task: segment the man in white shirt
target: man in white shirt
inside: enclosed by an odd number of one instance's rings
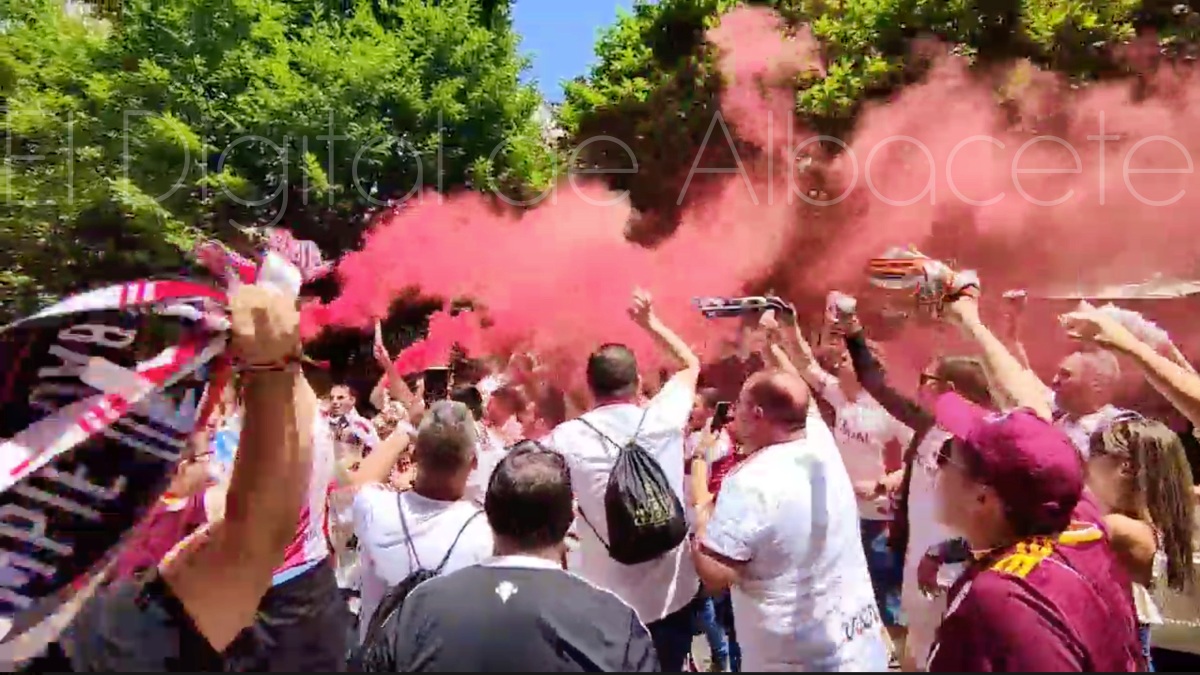
[[[515,385],[500,385],[485,399],[484,410],[484,422],[490,433],[501,441],[505,448],[523,439],[525,435],[521,417],[528,409],[530,403],[523,389]]]
[[[1124,412],[1111,404],[1120,376],[1120,368],[1116,356],[1107,351],[1083,351],[1070,354],[1061,362],[1051,384],[1055,405],[1054,425],[1063,430],[1086,459],[1089,451],[1090,436]]]
[[[495,429],[486,424],[485,404],[481,391],[475,386],[459,386],[451,394],[451,399],[466,405],[471,414],[475,424],[476,438],[476,463],[467,480],[465,498],[482,508],[489,481],[496,467],[504,456],[508,445]]]
[[[732,432],[749,457],[726,478],[714,508],[699,509],[694,550],[695,565],[707,589],[715,591],[732,586],[734,611],[745,672],[782,671],[834,672],[841,671],[887,671],[888,655],[860,537],[854,491],[831,436],[810,402],[807,387],[798,377],[778,372],[764,372],[751,377],[744,386],[735,411]]]
[[[890,497],[882,488],[884,475],[901,468],[903,451],[912,441],[913,431],[890,415],[859,383],[844,344],[821,347],[805,373],[807,380],[834,411],[834,437],[856,495],[862,544],[865,552],[878,607],[893,643],[902,639],[901,597],[903,570],[899,557],[888,546],[889,526],[894,516]]]
[[[336,384],[330,389],[328,421],[336,442],[353,444],[361,449],[364,456],[381,443],[374,425],[356,410],[357,399],[351,388],[345,384]]]
[[[680,672],[690,647],[699,583],[685,543],[654,561],[628,566],[612,560],[607,550],[608,530],[605,518],[604,494],[619,451],[595,430],[622,444],[637,434],[638,443],[656,458],[676,495],[682,500],[684,476],[684,435],[693,403],[701,363],[689,347],[656,316],[647,295],[636,292],[630,317],[684,368],[671,377],[645,408],[637,404],[641,381],[637,362],[630,348],[615,343],[602,346],[588,358],[586,377],[595,406],[582,417],[588,421],[570,420],[556,427],[547,441],[567,458],[578,505],[584,516],[575,526],[580,537],[579,566],[573,570],[591,582],[612,592],[633,607],[651,632],[663,671]]]
[[[496,538],[496,557],[421,585],[410,594],[391,634],[392,663],[382,663],[372,671],[465,673],[483,672],[658,672],[658,661],[649,632],[630,606],[611,593],[561,569],[561,558],[566,531],[574,518],[571,481],[564,457],[527,440],[513,447],[497,468],[486,498],[486,515]]]
[[[380,485],[364,485],[355,495],[353,508],[355,529],[361,550],[362,610],[360,617],[360,639],[364,636],[373,614],[387,590],[419,569],[432,570],[450,553],[444,573],[486,560],[493,552],[492,533],[479,508],[464,498],[468,477],[476,463],[476,426],[469,409],[460,402],[438,401],[423,416],[415,443],[414,460],[419,468],[413,490],[398,493]]]

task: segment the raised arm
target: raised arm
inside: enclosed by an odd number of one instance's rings
[[[1003,297],[1007,304],[1004,319],[1002,338],[1008,345],[1011,352],[1020,364],[1027,370],[1031,368],[1027,353],[1023,343],[1024,313],[1027,302],[1027,293],[1022,290],[1013,290],[1005,293]]]
[[[797,321],[794,312],[783,314],[777,317],[775,311],[767,311],[760,320],[760,324],[772,338],[771,355],[781,368],[800,376],[813,391],[824,398],[826,394],[826,386],[833,377],[822,369],[816,360],[812,349]]]
[[[858,321],[854,320],[844,333],[845,342],[859,383],[891,416],[918,434],[924,433],[934,425],[933,416],[916,402],[903,395],[891,385],[883,367],[869,347],[862,328]]]
[[[194,540],[163,566],[160,573],[206,640],[218,651],[225,649],[242,629],[251,624],[263,595],[270,589],[273,570],[282,562],[285,550],[293,537],[311,475],[312,431],[318,401],[299,369],[298,313],[292,299],[259,286],[242,286],[231,297],[234,349],[249,368],[242,375],[245,419],[229,488],[224,519]]]
[[[700,373],[701,363],[699,358],[682,338],[663,323],[653,309],[651,296],[643,291],[639,290],[634,293],[633,302],[629,311],[631,319],[640,327],[647,332],[659,347],[681,366],[681,370],[671,377],[668,383],[681,382],[694,389]]]
[[[1110,316],[1094,308],[1089,307],[1062,316],[1062,322],[1072,337],[1090,342],[1128,357],[1136,363],[1150,384],[1166,398],[1195,425],[1200,426],[1200,377],[1191,368],[1174,347],[1170,351],[1173,356],[1165,356],[1138,338],[1130,331]]]
[[[1050,402],[1046,394],[1048,389],[1033,372],[1025,368],[1017,359],[980,319],[977,297],[965,294],[946,305],[944,311],[947,319],[959,325],[967,336],[977,343],[994,389],[993,394],[998,394],[1012,407],[1028,408],[1040,417],[1049,421],[1052,414]]]
[[[376,320],[373,350],[373,355],[383,371],[383,375],[371,395],[371,403],[381,410],[384,392],[393,400],[398,402],[409,411],[410,417],[414,419],[414,412],[422,412],[418,408],[424,402],[407,385],[391,357],[383,340],[381,321]]]
[[[372,483],[387,483],[393,468],[397,466],[402,455],[410,446],[416,430],[407,422],[402,421],[390,435],[368,455],[357,463],[357,467],[347,470],[347,482],[354,487]]]

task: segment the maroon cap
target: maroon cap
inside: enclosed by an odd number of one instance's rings
[[[1005,413],[992,413],[953,393],[940,396],[935,407],[936,424],[965,443],[963,452],[974,453],[970,465],[975,473],[974,478],[994,489],[1013,515],[1026,524],[1066,528],[1084,489],[1085,477],[1080,454],[1065,433],[1029,410],[1020,409]]]

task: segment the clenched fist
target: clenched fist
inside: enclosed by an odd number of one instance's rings
[[[274,365],[300,355],[301,349],[299,333],[299,313],[294,299],[272,289],[257,285],[242,285],[232,292],[230,298],[232,337],[232,346],[237,357],[243,362],[252,366]]]

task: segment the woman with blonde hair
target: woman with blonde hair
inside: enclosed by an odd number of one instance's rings
[[[1162,623],[1163,618],[1153,596],[1165,588],[1185,593],[1194,589],[1196,574],[1193,562],[1195,502],[1192,491],[1190,467],[1178,435],[1164,424],[1133,413],[1117,419],[1091,436],[1088,464],[1088,485],[1108,511],[1104,519],[1109,532],[1111,546],[1133,581],[1133,595],[1137,610],[1144,653],[1150,662],[1150,627]]]

